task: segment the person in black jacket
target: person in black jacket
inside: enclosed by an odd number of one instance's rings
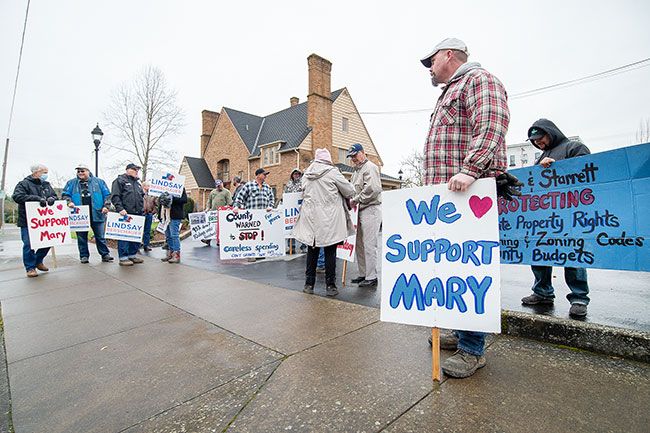
[[[111,201],[117,211],[123,216],[127,214],[134,215],[144,215],[144,192],[138,178],[138,172],[141,168],[135,164],[131,163],[126,166],[126,170],[125,174],[120,175],[113,181],[111,191]],[[118,241],[119,266],[131,266],[137,263],[143,263],[142,259],[136,256],[141,242]]]
[[[590,154],[588,147],[581,142],[568,139],[551,120],[539,119],[528,129],[528,138],[534,146],[543,151],[534,163],[547,168],[556,161]],[[579,318],[587,315],[587,306],[590,300],[588,296],[589,292],[586,269],[582,268],[564,267],[565,280],[571,292],[567,297],[571,305],[568,315]],[[531,295],[522,298],[521,302],[525,305],[552,305],[554,298],[554,289],[552,285],[552,266],[531,265],[535,280]]]
[[[165,209],[169,209],[169,223],[165,232],[167,245],[169,246],[166,257],[160,260],[170,263],[180,263],[180,240],[179,233],[182,220],[184,217],[184,205],[187,201],[187,196],[184,188],[181,197],[173,197],[167,193],[163,193],[159,198],[160,212],[159,218],[162,222]]]
[[[21,228],[21,236],[23,243],[23,261],[26,271],[27,277],[38,277],[37,269],[46,273],[49,269],[42,263],[48,253],[50,248],[41,248],[36,251],[33,250],[30,243],[25,204],[27,202],[39,202],[41,206],[52,205],[58,197],[48,181],[47,183],[48,168],[41,164],[36,164],[31,167],[31,175],[26,177],[18,183],[14,190],[12,197],[15,202],[19,204],[17,226]]]

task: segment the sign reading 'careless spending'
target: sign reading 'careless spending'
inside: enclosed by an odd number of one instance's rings
[[[181,197],[185,181],[185,176],[169,172],[153,171],[149,179],[150,185],[148,195],[157,197],[166,192],[175,197]]]
[[[219,226],[220,257],[222,260],[229,259],[285,256],[284,222],[280,211],[268,211],[261,209],[241,210],[236,213],[231,210],[219,210]]]
[[[548,168],[537,166],[511,170],[523,183],[522,195],[511,201],[500,199],[498,204],[501,253],[503,263],[650,271],[650,143],[555,162]]]
[[[391,191],[382,193],[383,233],[381,320],[385,321],[433,327],[484,332],[500,332],[500,272],[499,241],[495,179],[482,179],[476,181],[466,193],[455,193],[448,190],[446,184],[424,187]]]

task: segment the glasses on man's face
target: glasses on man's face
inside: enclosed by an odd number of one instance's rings
[[[83,173],[87,171],[84,169],[79,169],[78,168],[77,173]]]

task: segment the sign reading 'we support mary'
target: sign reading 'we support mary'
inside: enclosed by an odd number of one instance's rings
[[[523,182],[522,195],[509,202],[499,198],[499,224],[501,240],[501,260],[505,263],[650,271],[650,156],[650,143],[554,162],[547,168],[536,166],[513,170],[513,174]]]
[[[149,179],[150,185],[148,195],[157,197],[166,192],[175,197],[181,197],[186,177],[175,173],[160,171],[153,171]]]
[[[455,193],[448,190],[445,184],[418,188],[394,190],[382,193],[383,235],[381,320],[400,323],[460,330],[491,332],[501,332],[499,240],[495,183],[493,179],[482,179],[475,182],[466,193]]]
[[[42,248],[62,245],[70,242],[71,237],[70,233],[68,209],[66,201],[60,200],[55,202],[52,206],[40,206],[39,202],[25,202],[27,224],[31,249],[35,250]]]

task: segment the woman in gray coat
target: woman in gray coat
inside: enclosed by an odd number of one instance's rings
[[[353,234],[353,227],[348,212],[346,202],[354,193],[354,189],[332,162],[330,152],[326,149],[316,149],[314,162],[305,170],[302,180],[303,184],[303,200],[299,216],[293,231],[293,237],[308,246],[306,265],[306,282],[303,291],[312,295],[316,277],[316,266],[320,247],[324,247],[325,255],[326,296],[336,296],[338,292],[335,282],[336,274],[336,246],[345,240],[349,235]]]

